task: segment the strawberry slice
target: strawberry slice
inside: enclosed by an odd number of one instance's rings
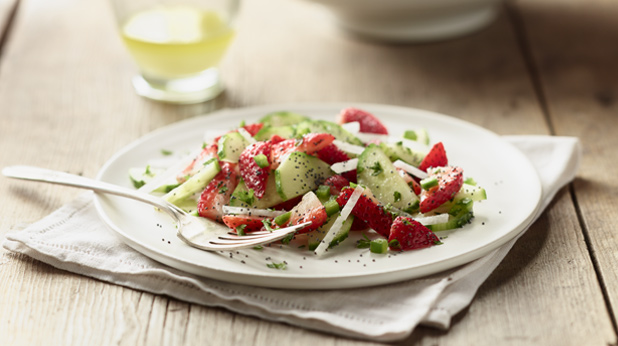
[[[290,226],[299,224],[310,221],[312,223],[296,232],[299,234],[307,233],[320,227],[327,220],[327,216],[325,208],[313,192],[305,194],[299,204],[294,207],[291,211],[290,218],[287,225]]]
[[[239,163],[240,173],[247,187],[254,190],[254,194],[259,200],[263,197],[265,193],[270,164],[271,150],[272,145],[270,141],[266,141],[264,142],[257,142],[250,145],[244,149],[239,158]],[[260,156],[264,162],[262,162],[262,166],[258,163]]]
[[[444,147],[441,141],[437,143],[433,145],[433,146],[424,158],[420,164],[418,168],[421,170],[426,172],[428,168],[433,167],[442,167],[448,165],[448,161]]]
[[[426,248],[441,243],[438,237],[429,229],[413,219],[407,217],[399,216],[393,221],[388,239],[390,245],[388,246],[393,250],[400,250],[405,251]]]
[[[282,140],[276,143],[273,143],[271,153],[271,169],[276,169],[282,160],[283,156],[293,151],[300,151],[312,155],[316,154],[318,151],[331,144],[336,139],[333,135],[325,133],[309,133],[301,138],[300,140],[292,139],[288,139]]]
[[[218,221],[220,221],[223,214],[222,209],[223,206],[228,204],[232,193],[238,184],[239,178],[236,164],[221,161],[220,166],[221,170],[209,183],[203,191],[198,202],[198,214],[203,217]]]
[[[262,123],[251,123],[253,124],[248,124],[242,127],[252,136],[254,136],[263,128],[264,124]]]
[[[258,231],[263,227],[263,220],[267,218],[263,217],[244,215],[224,215],[222,218],[225,225],[234,230],[245,225],[241,230],[246,233]]]
[[[352,214],[357,218],[364,221],[369,227],[385,237],[389,237],[392,221],[392,217],[390,213],[386,211],[383,205],[379,203],[367,188],[363,193],[352,210]],[[349,186],[343,188],[337,199],[338,204],[342,207],[346,204],[355,189]]]
[[[352,122],[359,122],[360,126],[360,132],[367,133],[384,134],[388,134],[388,130],[382,123],[379,119],[372,114],[366,111],[351,107],[350,108],[346,108],[341,111],[338,117],[338,123],[341,124]]]
[[[349,182],[346,178],[341,175],[333,175],[325,180],[323,184],[323,185],[330,186],[330,194],[333,195],[338,196],[343,188],[347,186],[349,186]]]
[[[459,167],[444,167],[433,171],[430,175],[436,177],[438,181],[438,185],[428,190],[424,190],[421,192],[420,203],[420,212],[425,213],[434,209],[446,202],[452,199],[461,188],[463,184],[463,170]]]
[[[340,162],[346,161],[350,159],[349,155],[340,149],[334,144],[330,144],[319,150],[316,154],[318,158],[327,163],[331,165]],[[346,178],[349,181],[356,182],[357,173],[355,168],[354,170],[342,173],[342,176]]]

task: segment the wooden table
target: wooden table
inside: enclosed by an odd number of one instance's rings
[[[364,42],[345,35],[329,24],[323,9],[300,0],[246,0],[240,17],[238,38],[222,66],[228,92],[213,102],[189,106],[176,106],[150,102],[135,95],[129,80],[136,70],[117,36],[108,4],[103,0],[0,0],[0,165],[29,164],[93,176],[113,153],[133,140],[161,126],[223,107],[239,107],[272,103],[339,101],[390,104],[428,109],[476,123],[500,134],[534,134],[579,136],[584,145],[584,162],[575,182],[562,190],[536,224],[530,229],[480,289],[472,305],[457,316],[448,332],[421,327],[404,344],[431,345],[616,345],[616,308],[618,304],[618,216],[617,149],[618,111],[618,2],[609,0],[523,0],[507,2],[498,20],[485,30],[461,39],[421,45],[389,45]],[[336,337],[124,288],[59,270],[26,257],[0,250],[0,345],[193,344],[224,345],[348,345],[368,343]],[[25,184],[0,178],[0,235],[37,220],[74,198],[80,191],[54,186]]]

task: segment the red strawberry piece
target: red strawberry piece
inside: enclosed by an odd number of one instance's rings
[[[350,230],[353,231],[360,231],[368,229],[369,227],[366,222],[360,219],[355,217],[351,226]]]
[[[394,250],[400,250],[405,251],[426,248],[440,243],[439,238],[429,229],[413,219],[407,217],[399,216],[393,221],[388,239],[390,248]],[[393,242],[395,240],[398,242]]]
[[[288,200],[283,202],[272,207],[273,209],[278,210],[282,210],[289,211],[295,207],[301,200],[303,196],[301,195]]]
[[[189,176],[193,174],[196,167],[201,167],[204,163],[212,158],[218,158],[217,153],[217,146],[216,141],[215,143],[204,147],[203,149],[181,173],[177,175],[176,179],[180,183],[185,182]]]
[[[409,186],[411,186],[415,194],[418,195],[421,193],[421,187],[419,183],[409,174],[405,171],[399,168],[396,168],[399,174]]]
[[[375,198],[367,188],[363,193],[352,210],[352,214],[358,219],[362,220],[371,228],[385,237],[389,237],[392,220],[391,215]],[[347,203],[354,190],[354,188],[348,186],[343,188],[337,199],[338,204],[342,207]]]
[[[220,164],[221,170],[209,183],[203,191],[198,202],[198,215],[214,220],[221,221],[221,216],[223,215],[222,208],[223,206],[228,204],[232,193],[238,184],[239,178],[236,165],[228,162],[221,161]]]
[[[276,169],[282,160],[283,156],[293,151],[299,151],[304,152],[310,155],[314,155],[320,150],[329,145],[334,141],[335,137],[326,133],[311,133],[301,137],[303,138],[298,140],[292,139],[286,139],[273,144],[271,154],[271,169]]]
[[[264,124],[260,123],[252,123],[254,124],[249,124],[242,127],[252,136],[254,136],[263,128]]]
[[[285,140],[286,139],[276,134],[275,134],[271,136],[270,140],[272,144],[276,144]]]
[[[325,180],[323,184],[324,185],[330,186],[330,191],[331,195],[333,195],[338,196],[343,188],[347,186],[349,186],[349,181],[344,177],[340,175],[333,175]]]
[[[349,155],[341,150],[334,144],[332,143],[317,151],[317,157],[330,165],[340,162],[346,161],[350,159]]]
[[[243,215],[224,215],[222,219],[223,219],[224,224],[230,228],[235,230],[243,225],[245,225],[242,231],[246,233],[258,231],[263,227],[263,223],[264,217]]]
[[[318,158],[327,163],[331,165],[340,162],[346,161],[350,159],[349,155],[343,151],[338,148],[335,144],[329,144],[329,145],[321,149],[316,153]],[[353,170],[342,173],[342,174],[348,181],[355,182],[357,181],[356,176],[356,169]]]
[[[263,197],[266,189],[267,180],[270,167],[270,161],[266,167],[260,167],[256,161],[255,157],[259,155],[264,155],[268,161],[271,156],[271,142],[267,141],[265,142],[257,142],[250,145],[244,149],[239,158],[240,175],[241,175],[248,189],[254,189],[254,195],[259,199]]]
[[[448,161],[444,147],[442,142],[438,142],[433,146],[424,158],[418,168],[423,171],[427,171],[428,168],[433,167],[443,167],[448,165]]]
[[[327,220],[327,216],[325,208],[314,193],[307,193],[302,198],[299,204],[294,207],[291,211],[290,218],[287,225],[290,226],[308,222],[312,223],[296,232],[299,234],[307,233],[320,227]]]
[[[333,135],[326,133],[310,133],[303,136],[302,140],[298,146],[296,150],[304,152],[310,155],[314,154],[320,150],[330,145],[336,139]]]
[[[367,133],[388,134],[388,130],[382,123],[379,119],[372,114],[366,111],[351,107],[350,108],[346,108],[341,111],[338,118],[338,123],[340,124],[352,122],[359,122],[360,126],[360,132]]]
[[[438,185],[428,190],[424,190],[421,192],[420,203],[420,213],[426,213],[438,207],[444,203],[452,199],[461,188],[463,184],[463,170],[459,167],[444,167],[429,175],[434,176],[438,179]]]
[[[271,169],[276,169],[279,165],[285,155],[295,150],[296,146],[296,140],[292,139],[286,139],[272,144],[271,155],[270,157]]]

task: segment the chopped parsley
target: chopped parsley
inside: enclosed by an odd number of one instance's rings
[[[364,233],[363,235],[363,239],[359,239],[357,242],[357,246],[356,247],[360,249],[367,248],[369,248],[371,243],[371,241]]]
[[[373,165],[368,167],[370,169],[374,172],[371,173],[372,176],[376,176],[381,174],[383,173],[383,169],[380,163],[381,162],[376,161]]]
[[[243,236],[246,235],[245,231],[244,231],[247,225],[245,224],[244,224],[235,228],[236,232],[239,236]]]
[[[402,196],[401,197],[401,193],[398,191],[394,191],[393,196],[394,194],[394,202],[396,202],[400,201]]]
[[[277,263],[274,262],[266,264],[268,268],[281,270],[285,270],[287,268],[287,264],[285,262]]]
[[[249,205],[253,205],[253,204],[255,200],[254,194],[254,190],[253,189],[249,189],[249,190],[242,191],[238,191],[234,193],[234,196],[241,201]]]
[[[163,149],[161,149],[161,154],[165,156],[168,156],[173,154],[173,152],[169,150]]]

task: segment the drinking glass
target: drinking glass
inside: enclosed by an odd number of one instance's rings
[[[233,23],[238,10],[240,0],[111,0],[121,38],[139,68],[140,72],[133,80],[133,84],[138,94],[151,99],[175,103],[197,103],[215,98],[223,89],[218,65],[233,40],[235,34]]]

